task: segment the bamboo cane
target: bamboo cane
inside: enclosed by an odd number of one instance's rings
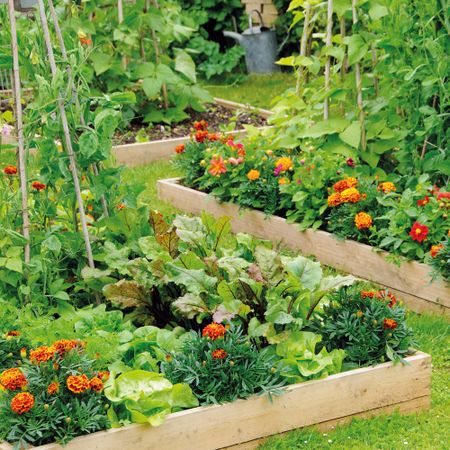
[[[24,143],[23,124],[21,97],[21,83],[19,65],[18,43],[17,36],[17,29],[15,15],[14,0],[8,0],[8,10],[10,23],[12,52],[13,60],[13,88],[12,90],[15,104],[16,122],[15,121],[18,140],[18,150],[17,152],[19,171],[22,211],[22,223],[23,236],[27,241],[24,247],[24,257],[25,263],[29,263],[30,259],[30,234],[29,229],[30,227],[28,209],[28,201],[27,182],[26,163]]]
[[[68,57],[66,49],[58,19],[54,5],[52,0],[48,0],[49,9],[52,17],[56,35],[57,36],[61,51],[64,61],[68,63]],[[105,217],[109,217],[108,205],[103,194],[100,199],[102,205],[103,213]],[[92,164],[92,169],[95,176],[99,175],[98,165],[95,163]],[[75,87],[72,80],[72,89],[75,90],[75,97],[77,106],[80,107],[79,102]],[[80,116],[80,120],[83,126],[87,125],[82,114]],[[71,69],[70,65],[67,65],[67,71],[69,75],[69,79],[71,76]]]
[[[355,79],[357,94],[357,104],[359,112],[359,116],[361,127],[361,145],[363,150],[366,150],[366,144],[365,121],[365,117],[363,107],[362,84],[361,67],[359,61],[355,65]],[[358,14],[356,6],[357,0],[352,0],[352,13],[353,25],[356,25],[358,22]]]
[[[300,56],[306,56],[307,47],[309,30],[310,19],[311,9],[311,5],[308,1],[305,6],[304,19],[304,25],[300,45]],[[300,85],[303,78],[303,66],[300,66],[297,72],[296,92],[298,96],[300,93]]]
[[[328,96],[330,85],[331,58],[330,54],[327,54],[324,78],[325,76],[325,86],[326,96],[324,104],[324,119],[328,121],[329,115],[329,100]],[[332,43],[332,38],[333,16],[333,0],[328,0],[327,17],[326,45],[327,50],[331,49]]]
[[[91,268],[95,268],[90,240],[88,231],[86,218],[81,191],[75,154],[73,150],[67,116],[63,99],[59,97],[58,103],[64,134],[65,142],[65,146],[69,159],[69,168],[72,174],[73,182],[77,200],[83,237],[85,242],[86,252],[89,265]],[[38,0],[39,12],[50,65],[52,75],[53,79],[57,76],[57,71],[55,59],[50,37],[50,34],[44,6],[43,0]]]
[[[376,65],[378,61],[377,55],[377,51],[375,45],[372,45],[371,49],[372,61],[372,66],[374,74],[374,81],[373,79],[375,94],[377,98],[379,95],[379,80],[377,76],[375,74]]]

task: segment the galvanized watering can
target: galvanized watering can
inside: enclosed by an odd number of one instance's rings
[[[223,34],[236,40],[244,47],[247,70],[250,73],[271,73],[280,71],[280,67],[276,63],[278,50],[275,30],[269,28],[265,26],[262,16],[258,10],[252,10],[249,14],[249,28],[241,34],[225,30]],[[256,12],[259,15],[260,23],[259,27],[253,27],[252,20],[252,14]]]

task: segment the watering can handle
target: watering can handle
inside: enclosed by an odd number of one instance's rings
[[[260,21],[260,25],[261,27],[265,27],[265,26],[262,15],[261,14],[259,10],[255,9],[254,9],[249,12],[249,26],[251,34],[253,34],[253,27],[252,18],[252,14],[256,12],[258,14]]]

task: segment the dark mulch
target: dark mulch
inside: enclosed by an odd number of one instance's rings
[[[152,125],[148,125],[141,123],[131,123],[126,131],[116,133],[113,139],[114,145],[133,143],[137,142],[136,136],[139,132],[139,142],[145,141],[160,140],[188,136],[195,121],[204,120],[208,122],[210,131],[220,131],[225,126],[229,130],[228,125],[232,123],[235,124],[230,129],[242,129],[244,125],[265,126],[267,122],[265,119],[253,112],[232,110],[219,105],[210,105],[205,112],[187,111],[190,116],[190,118],[178,123],[169,125],[165,124]]]

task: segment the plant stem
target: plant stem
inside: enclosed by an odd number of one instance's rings
[[[308,40],[309,28],[311,9],[311,4],[308,2],[305,7],[304,18],[304,25],[302,34],[301,38],[300,49],[300,56],[306,56],[307,44]],[[303,78],[303,67],[301,64],[297,72],[296,94],[300,96],[300,90],[301,82]]]
[[[324,120],[328,120],[329,116],[329,100],[328,96],[330,85],[331,55],[327,54],[325,66],[325,75],[324,73],[325,81],[325,85],[326,97],[324,103]],[[328,0],[327,17],[326,43],[327,51],[332,47],[332,38],[333,16],[333,0]]]

